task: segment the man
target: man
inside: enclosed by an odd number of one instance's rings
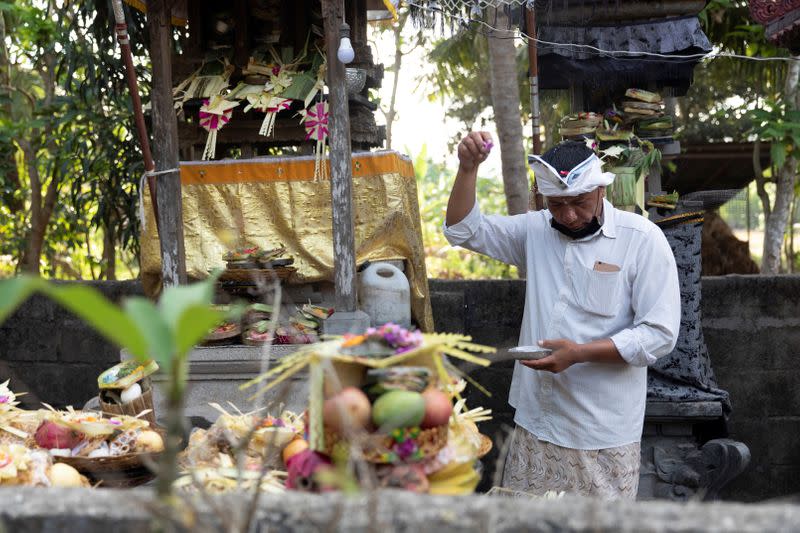
[[[553,490],[605,497],[635,499],[638,487],[641,436],[646,398],[646,366],[675,348],[680,320],[680,299],[677,272],[673,254],[661,230],[644,217],[615,209],[604,197],[605,187],[613,181],[615,175],[601,172],[602,162],[583,142],[564,141],[540,157],[530,157],[539,190],[546,197],[547,209],[513,216],[481,215],[475,198],[478,167],[486,159],[492,142],[488,133],[472,132],[458,146],[459,168],[447,207],[445,233],[449,242],[517,266],[527,273],[526,297],[519,342],[521,346],[538,345],[553,351],[542,359],[516,362],[508,402],[516,409],[514,429],[502,481],[506,488],[537,494]]]

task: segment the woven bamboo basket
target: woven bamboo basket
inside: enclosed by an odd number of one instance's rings
[[[108,398],[104,396],[104,392],[100,391],[99,399],[102,412],[107,415],[121,415],[136,416],[140,413],[146,410],[151,410],[140,418],[148,421],[153,428],[157,422],[152,393],[152,384],[149,377],[146,377],[139,382],[142,389],[142,395],[138,398],[132,401],[122,405],[106,401]]]
[[[146,483],[155,478],[155,473],[149,468],[148,464],[156,464],[161,453],[138,453],[114,457],[99,457],[95,458],[75,457],[55,457],[55,461],[70,465],[88,478],[92,484],[97,484],[105,488],[122,488],[135,487]]]
[[[85,457],[54,457],[54,461],[70,465],[89,479],[91,483],[106,488],[128,488],[143,485],[156,477],[155,472],[149,466],[157,464],[162,452],[155,453],[130,453],[118,456],[100,457],[91,458]],[[162,439],[166,440],[166,430],[158,426],[152,426],[151,429],[159,433]]]
[[[368,434],[362,442],[363,456],[367,462],[379,464],[386,463],[385,454],[391,451],[395,441],[391,436],[380,433]],[[447,443],[448,425],[444,425],[421,430],[415,441],[424,458],[434,457]],[[335,446],[342,440],[342,436],[326,426],[324,434],[325,438],[325,454],[331,455]]]

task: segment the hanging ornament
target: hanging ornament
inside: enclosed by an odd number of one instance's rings
[[[230,120],[232,113],[232,109],[238,106],[239,102],[230,101],[219,95],[203,101],[203,104],[199,111],[199,124],[209,133],[202,157],[203,160],[213,159],[215,155],[217,136],[217,132]]]
[[[329,132],[328,127],[328,123],[329,111],[327,102],[320,102],[313,105],[308,109],[300,113],[304,116],[302,121],[305,127],[306,133],[306,140],[313,140],[316,142],[315,151],[315,164],[314,179],[316,180],[327,175],[326,168],[323,162],[325,147]]]
[[[290,108],[293,100],[274,96],[266,92],[263,92],[257,95],[248,95],[247,98],[249,104],[245,107],[244,112],[255,109],[266,114],[258,134],[268,137],[272,135],[274,128],[276,117],[279,112]]]
[[[265,85],[264,90],[276,95],[280,94],[293,83],[294,73],[286,68],[284,68],[279,65],[275,65],[272,69],[272,73],[269,80]]]

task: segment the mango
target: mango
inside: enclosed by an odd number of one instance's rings
[[[382,395],[373,403],[372,418],[375,425],[384,432],[388,432],[398,428],[402,428],[418,426],[422,421],[425,415],[425,400],[421,394],[417,392],[401,390],[393,390]]]

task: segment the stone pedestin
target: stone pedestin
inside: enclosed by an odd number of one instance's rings
[[[715,500],[720,497],[720,490],[729,482],[743,472],[750,462],[750,451],[745,444],[731,439],[717,438],[703,442],[700,436],[704,434],[715,433],[713,426],[722,418],[722,406],[720,402],[652,402],[648,402],[641,445],[642,455],[638,498],[642,500],[653,499],[665,499],[684,501],[692,499]]]
[[[336,311],[322,323],[322,333],[332,335],[341,335],[347,333],[362,333],[370,327],[370,317],[362,311],[357,310],[353,312]]]

